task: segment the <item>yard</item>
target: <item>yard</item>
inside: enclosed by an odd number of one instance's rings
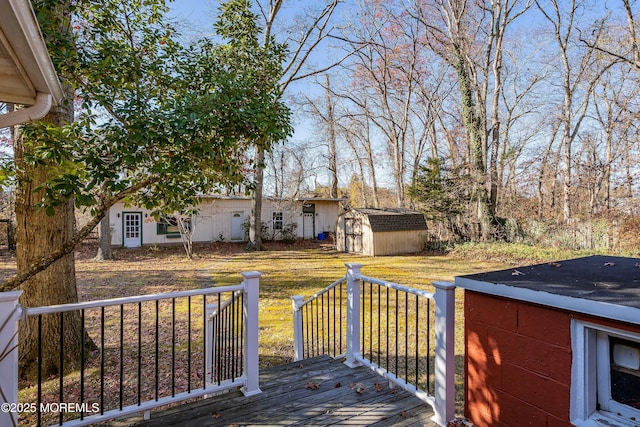
[[[292,295],[302,295],[307,298],[345,274],[345,263],[362,263],[362,274],[417,288],[431,290],[430,283],[434,281],[452,281],[455,275],[505,268],[505,262],[471,261],[453,256],[423,253],[414,255],[381,257],[362,257],[335,251],[331,246],[312,241],[299,241],[293,244],[271,243],[266,252],[245,252],[243,244],[221,243],[197,246],[193,261],[187,260],[181,246],[152,246],[135,249],[115,249],[116,261],[97,262],[92,259],[96,251],[95,244],[82,244],[76,252],[76,269],[79,300],[86,301],[149,294],[153,294],[215,286],[235,285],[242,281],[241,272],[254,270],[262,273],[260,289],[260,365],[266,367],[288,362],[293,360]],[[463,295],[461,291],[457,292],[456,372],[458,411],[462,411],[462,356],[464,352],[462,322]],[[7,276],[15,269],[15,259],[5,254],[0,260],[0,275]],[[27,384],[22,384],[21,401],[33,401],[35,389]],[[46,393],[55,393],[56,381],[44,388]]]
[[[93,246],[84,246],[78,251],[76,268],[79,297],[81,301],[184,290],[216,285],[234,285],[241,281],[240,272],[257,270],[262,273],[260,289],[260,347],[261,365],[266,366],[292,361],[293,355],[293,342],[291,296],[302,295],[307,298],[346,273],[344,263],[360,263],[364,265],[362,272],[367,275],[417,288],[431,289],[430,282],[438,280],[453,281],[453,276],[499,268],[505,264],[486,262],[473,262],[442,255],[418,255],[383,257],[363,257],[337,252],[329,246],[308,242],[299,242],[292,245],[278,244],[263,252],[245,252],[243,244],[220,244],[198,246],[194,261],[188,261],[179,246],[146,247],[138,249],[115,250],[116,261],[96,262],[91,259],[94,253]],[[460,329],[457,353],[463,353],[462,334]],[[460,314],[462,309],[462,294],[456,303]]]

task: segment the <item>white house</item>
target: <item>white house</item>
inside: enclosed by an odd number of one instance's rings
[[[281,239],[289,233],[291,237],[308,239],[317,238],[319,234],[330,232],[334,233],[337,218],[342,209],[341,205],[347,199],[337,198],[323,198],[315,197],[291,199],[277,199],[268,197],[263,199],[262,216],[264,234],[274,239]],[[198,209],[198,214],[191,219],[192,238],[194,242],[213,242],[217,241],[238,242],[247,240],[246,224],[251,214],[251,198],[242,196],[227,196],[211,195],[202,197]],[[176,243],[180,241],[180,233],[176,223],[172,217],[162,218],[157,221],[147,209],[134,206],[126,206],[121,202],[110,208],[110,222],[112,230],[112,246],[136,247],[152,244]]]

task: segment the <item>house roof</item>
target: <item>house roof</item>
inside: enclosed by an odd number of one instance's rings
[[[29,105],[33,107],[0,116],[0,127],[10,126],[41,118],[49,111],[50,106],[60,101],[63,97],[63,91],[54,68],[32,8],[28,0],[0,0],[0,74],[0,102],[4,102]]]
[[[372,231],[377,232],[400,231],[423,230],[427,230],[426,221],[423,214],[412,210],[397,208],[387,208],[383,209],[365,208],[360,209],[356,208],[352,210],[369,217],[368,218]]]
[[[313,197],[306,197],[284,198],[265,196],[262,198],[266,200],[277,201],[296,201],[303,202],[326,201],[345,202],[349,199],[345,198],[335,198]],[[204,195],[200,197],[207,199],[236,200],[250,200],[254,198],[250,196],[229,195],[231,196],[212,194],[210,195]]]

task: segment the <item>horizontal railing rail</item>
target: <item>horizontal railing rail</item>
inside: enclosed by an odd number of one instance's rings
[[[293,297],[294,317],[294,343],[296,360],[323,354],[345,357],[345,363],[353,367],[362,365],[366,366],[396,385],[410,392],[433,407],[435,413],[434,420],[444,426],[454,415],[454,299],[454,288],[452,284],[441,282],[434,283],[435,293],[359,274],[361,265],[348,263],[347,275],[307,300],[299,296]],[[331,346],[336,340],[340,345]]]
[[[259,394],[258,375],[258,302],[259,272],[243,273],[244,280],[240,285],[32,308],[22,308],[21,316],[12,316],[3,323],[11,325],[0,330],[0,347],[15,340],[19,321],[24,323],[22,328],[28,335],[19,339],[37,339],[36,376],[32,386],[22,387],[18,401],[17,351],[13,349],[0,357],[0,375],[8,374],[7,361],[15,362],[9,376],[12,384],[3,381],[0,399],[14,409],[0,414],[0,425],[17,425],[18,417],[31,425],[48,425],[81,426],[142,412],[146,419],[153,408],[234,388],[241,388],[245,395]],[[61,374],[47,375],[52,351],[57,349],[55,361]],[[16,308],[20,292],[16,292],[10,303]],[[70,347],[68,342],[79,343],[80,347]],[[210,308],[214,305],[221,308],[212,313]],[[58,335],[52,341],[51,331]],[[0,293],[0,305],[5,304]]]

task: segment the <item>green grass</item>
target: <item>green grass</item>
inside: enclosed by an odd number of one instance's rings
[[[346,274],[345,263],[362,263],[362,274],[416,288],[433,291],[431,283],[435,281],[453,281],[456,276],[512,267],[518,265],[577,257],[592,254],[585,251],[580,252],[557,249],[541,249],[524,245],[502,244],[467,244],[456,247],[451,255],[415,255],[380,257],[364,257],[341,253],[325,248],[301,249],[294,246],[289,250],[276,250],[256,252],[209,250],[205,247],[197,249],[197,255],[193,261],[187,261],[179,249],[150,251],[145,249],[116,251],[119,261],[96,263],[88,257],[80,257],[77,265],[80,300],[90,300],[200,288],[215,282],[215,286],[235,285],[242,281],[241,271],[261,271],[259,312],[260,324],[259,347],[261,367],[266,367],[291,361],[293,357],[292,295],[303,295],[306,299]],[[459,289],[456,293],[456,384],[458,411],[462,410],[464,341],[463,332],[463,291]],[[27,387],[21,391],[21,402],[27,402],[34,398],[33,389]],[[53,379],[45,385],[45,391],[55,393],[57,380]],[[183,316],[186,310],[186,304],[177,304],[176,315]],[[110,326],[117,326],[117,322],[109,320]],[[96,375],[87,373],[87,378]]]

